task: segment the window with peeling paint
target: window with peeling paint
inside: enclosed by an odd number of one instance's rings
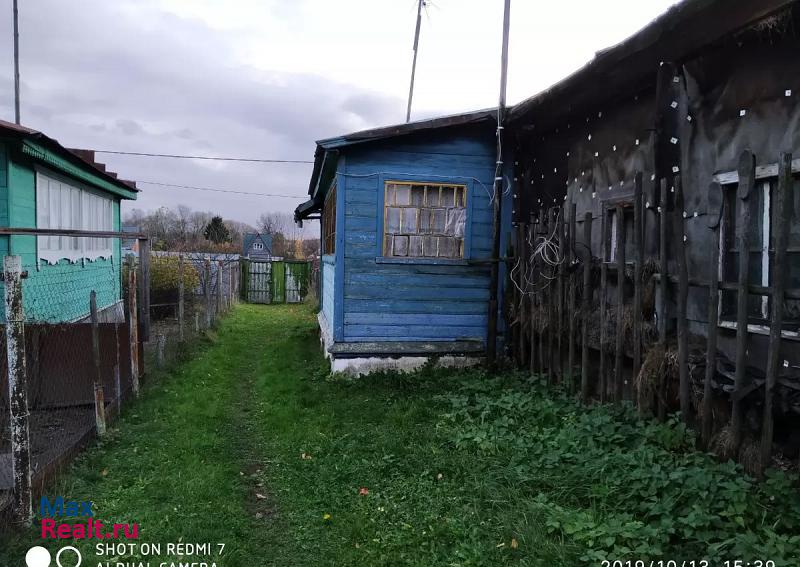
[[[383,254],[387,257],[432,258],[445,258],[456,259],[464,257],[464,240],[466,220],[467,187],[463,185],[386,181],[384,191],[384,219]]]
[[[324,203],[321,220],[323,237],[322,242],[322,254],[335,254],[336,232],[336,197],[337,189],[335,184],[329,192]]]

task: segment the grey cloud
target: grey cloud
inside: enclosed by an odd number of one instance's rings
[[[198,20],[179,18],[160,9],[157,0],[85,0],[79,10],[61,0],[40,0],[35,10],[21,7],[22,121],[56,138],[68,146],[135,151],[297,159],[311,159],[316,139],[393,122],[402,114],[403,101],[309,74],[297,73],[268,73],[237,64],[231,46],[235,36],[211,29]],[[100,155],[123,178],[259,192],[292,194],[297,198],[257,198],[141,185],[140,201],[133,206],[146,209],[183,203],[251,223],[264,211],[290,212],[305,196],[311,166],[216,163]],[[11,93],[11,66],[0,61],[0,93]],[[13,101],[7,96],[0,98],[0,117],[13,119]],[[11,53],[10,34],[0,33],[0,52]]]

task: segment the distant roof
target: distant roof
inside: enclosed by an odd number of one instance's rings
[[[328,156],[336,156],[338,148],[369,142],[392,138],[410,134],[497,120],[497,109],[486,109],[471,112],[418,120],[412,122],[365,130],[316,141],[316,147],[314,165],[309,185],[308,193],[312,198],[297,207],[295,211],[295,220],[304,219],[312,213],[320,209],[321,203],[319,188],[321,178],[327,179],[336,168],[336,159]]]
[[[251,233],[245,233],[243,239],[243,252],[245,255],[250,248],[252,244],[256,239],[260,239],[264,244],[265,248],[271,253],[273,242],[273,234]]]
[[[796,4],[797,0],[685,0],[677,4],[633,35],[615,46],[599,51],[591,61],[579,70],[544,91],[517,104],[508,115],[508,122],[512,124],[522,121],[533,122],[540,131],[557,124],[564,117],[597,105],[618,99],[645,88],[652,83],[661,62],[679,63],[696,54],[702,49],[730,35],[746,29],[759,21]]]
[[[28,141],[36,143],[63,159],[84,170],[88,170],[105,181],[127,191],[139,192],[135,182],[119,179],[116,173],[107,170],[105,164],[95,161],[95,152],[91,150],[69,149],[63,146],[56,140],[47,136],[41,132],[27,127],[0,120],[0,138],[7,138],[23,141]]]

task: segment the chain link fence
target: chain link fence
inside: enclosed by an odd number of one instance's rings
[[[208,257],[201,254],[150,253],[147,239],[139,238],[137,252],[122,259],[117,233],[64,234],[54,241],[53,231],[27,230],[24,235],[9,235],[11,255],[0,256],[4,271],[0,287],[0,404],[0,528],[31,521],[31,500],[96,434],[102,436],[127,402],[138,395],[141,380],[157,375],[154,371],[181,359],[187,343],[199,337],[238,301],[239,257]],[[62,260],[43,261],[42,246],[48,246],[48,257],[63,254]]]

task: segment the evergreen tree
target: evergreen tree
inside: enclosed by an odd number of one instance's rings
[[[231,240],[230,233],[221,216],[214,216],[205,228],[203,233],[205,238],[217,244],[222,244]]]

